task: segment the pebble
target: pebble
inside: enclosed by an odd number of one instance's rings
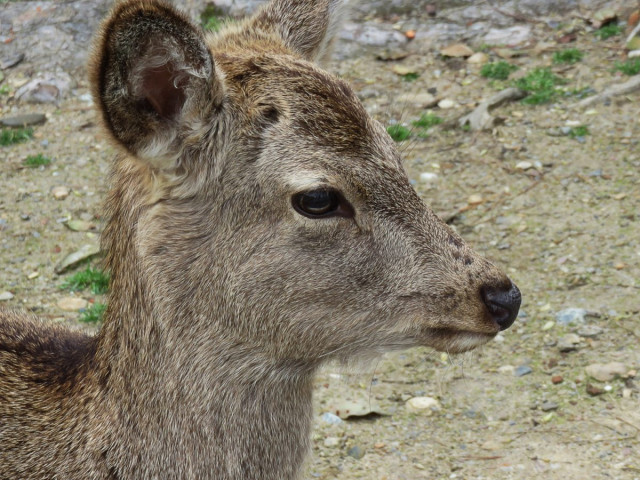
[[[530,162],[526,161],[521,161],[516,164],[515,168],[520,170],[524,170],[525,171],[532,168],[533,166],[534,165]]]
[[[503,365],[498,368],[498,372],[503,374],[507,374],[514,375],[515,373],[516,368],[512,365]]]
[[[89,302],[87,300],[77,297],[64,297],[57,302],[57,306],[62,310],[67,311],[77,311],[87,307]]]
[[[340,443],[340,438],[336,437],[326,437],[323,443],[325,447],[334,447],[339,445]]]
[[[604,393],[604,389],[603,389],[592,384],[588,383],[586,386],[586,391],[589,395],[594,396],[600,395]]]
[[[555,375],[551,377],[551,382],[554,384],[558,384],[562,383],[564,379],[563,378],[561,375]]]
[[[456,102],[450,99],[444,99],[438,102],[438,107],[442,109],[449,109],[453,108],[457,106]]]
[[[334,414],[329,412],[324,412],[321,417],[322,421],[328,424],[336,425],[344,423],[344,421],[338,416]]]
[[[568,352],[576,350],[581,346],[582,340],[578,335],[572,333],[565,335],[558,340],[557,346],[560,352]]]
[[[587,338],[595,338],[603,332],[602,328],[596,325],[585,325],[576,332],[582,337]]]
[[[2,291],[4,292],[0,292],[0,301],[5,301],[10,300],[15,297],[14,296],[11,292],[7,291]]]
[[[491,28],[483,40],[486,45],[508,45],[510,46],[517,45],[526,41],[530,38],[531,32],[531,26],[527,25],[523,25],[503,29]]]
[[[485,53],[481,52],[476,52],[467,59],[467,62],[471,64],[484,64],[488,62],[489,58]]]
[[[526,365],[523,365],[519,366],[515,369],[514,374],[519,377],[526,375],[531,374],[533,370],[530,366]]]
[[[361,447],[357,445],[350,448],[347,453],[348,455],[357,460],[361,459],[366,454],[365,450]]]
[[[613,362],[606,364],[594,364],[588,365],[585,369],[586,373],[592,378],[604,382],[612,380],[617,377],[624,376],[627,372],[627,367],[623,363],[617,362]]]
[[[424,172],[420,174],[420,179],[422,182],[429,183],[436,181],[438,179],[438,175],[436,173],[428,172]]]
[[[440,404],[437,399],[430,397],[414,397],[406,402],[406,406],[407,410],[414,411],[420,411],[430,415],[435,411],[440,410]]]
[[[494,440],[488,440],[482,444],[481,447],[482,449],[492,451],[500,450],[502,448],[502,444],[498,441]]]
[[[546,412],[556,410],[558,409],[558,404],[554,402],[548,401],[543,403],[540,407],[542,411]]]
[[[56,274],[61,274],[71,268],[75,267],[79,263],[100,253],[99,245],[95,244],[86,244],[76,251],[68,255],[56,266],[54,270]]]
[[[46,122],[46,115],[39,113],[35,113],[33,114],[24,114],[11,117],[7,117],[0,119],[0,124],[4,126],[11,127],[23,127],[42,124]]]
[[[483,197],[479,194],[473,194],[469,196],[467,200],[469,205],[478,205],[482,203],[483,201]]]
[[[471,57],[475,52],[469,47],[463,44],[454,44],[445,48],[440,51],[441,55],[449,57]]]
[[[543,331],[547,331],[551,329],[555,326],[555,323],[552,321],[548,321],[543,325],[542,329]]]
[[[580,308],[568,308],[557,312],[555,317],[557,323],[566,326],[570,325],[583,324],[585,321],[585,317],[588,313],[587,310]]]
[[[66,199],[69,195],[70,194],[70,190],[68,187],[64,186],[56,186],[51,189],[51,192],[53,196],[56,200],[62,200]]]

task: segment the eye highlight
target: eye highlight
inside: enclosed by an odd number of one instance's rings
[[[338,191],[331,189],[317,189],[295,194],[292,198],[292,205],[297,212],[302,215],[314,219],[336,216],[351,218],[355,215],[351,206]]]

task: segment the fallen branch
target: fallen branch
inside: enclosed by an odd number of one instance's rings
[[[612,85],[599,94],[592,96],[574,104],[569,108],[584,108],[592,105],[597,102],[616,96],[625,95],[640,89],[640,75],[634,76],[629,80],[621,84]]]
[[[470,113],[459,118],[458,121],[459,126],[469,125],[472,131],[476,131],[488,129],[494,125],[495,119],[489,112],[494,109],[509,101],[515,101],[523,98],[527,95],[525,91],[512,87],[501,91],[488,99],[483,101]]]

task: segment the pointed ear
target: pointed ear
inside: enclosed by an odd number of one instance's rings
[[[325,59],[330,53],[333,42],[346,16],[348,0],[273,0],[257,13],[253,20],[255,28],[277,32],[288,47],[309,61],[319,61]]]
[[[118,3],[105,22],[97,38],[89,68],[94,98],[102,115],[106,128],[115,139],[130,152],[160,168],[171,168],[180,156],[183,140],[212,112],[222,93],[222,85],[216,78],[214,64],[202,32],[183,15],[162,1],[137,0]]]

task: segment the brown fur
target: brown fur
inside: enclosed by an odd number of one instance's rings
[[[313,374],[321,363],[423,345],[453,352],[468,350],[491,339],[500,330],[483,297],[483,289],[513,289],[504,274],[474,252],[424,205],[408,182],[395,147],[382,127],[368,116],[348,85],[310,63],[327,55],[340,10],[338,0],[275,0],[251,19],[216,34],[205,35],[172,7],[155,0],[135,0],[118,4],[98,35],[89,74],[105,128],[122,152],[114,162],[103,243],[111,276],[111,292],[101,332],[95,337],[82,336],[12,311],[0,310],[0,478],[121,479],[142,478],[297,479],[308,448]],[[291,206],[294,194],[323,187],[338,190],[349,205],[344,215],[308,219]]]

